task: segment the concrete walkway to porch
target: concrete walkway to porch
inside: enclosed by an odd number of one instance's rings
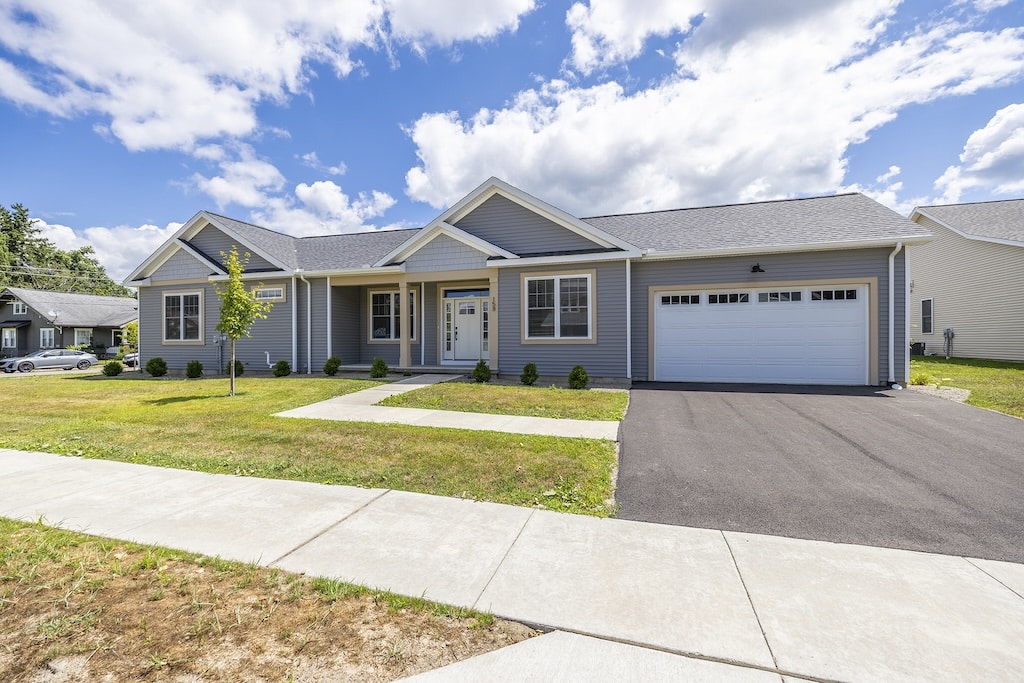
[[[487,414],[411,408],[399,408],[375,405],[385,398],[453,379],[458,376],[435,374],[425,374],[382,385],[279,413],[279,417],[365,422],[474,430],[565,437],[618,440],[619,421],[595,421]]]

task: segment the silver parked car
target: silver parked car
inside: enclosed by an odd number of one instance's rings
[[[35,369],[51,369],[58,368],[69,370],[73,368],[86,369],[99,361],[95,355],[84,351],[64,349],[50,349],[37,351],[22,357],[4,359],[0,359],[0,369],[7,373],[11,373],[17,370],[21,372],[30,372]]]

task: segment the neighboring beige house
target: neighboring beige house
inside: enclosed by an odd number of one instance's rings
[[[934,241],[910,246],[908,252],[911,263],[910,284],[910,338],[915,342],[925,342],[925,355],[944,354],[944,330],[953,329],[952,356],[1018,361],[1024,362],[1024,199],[919,207],[909,217],[934,234]]]

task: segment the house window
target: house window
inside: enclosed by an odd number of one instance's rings
[[[92,335],[93,331],[92,328],[75,328],[74,333],[74,343],[76,346],[87,345],[87,346],[92,344]]]
[[[921,330],[922,334],[933,334],[933,299],[930,298],[921,300]]]
[[[661,305],[696,305],[700,303],[700,295],[695,294],[693,295],[665,295],[661,296]]]
[[[17,330],[14,328],[2,328],[2,348],[8,349],[17,348]]]
[[[16,315],[24,315],[28,313],[27,304],[16,300],[13,304],[13,313]]]
[[[45,349],[55,348],[55,341],[54,328],[40,328],[40,348]]]
[[[201,293],[197,292],[164,294],[164,341],[198,341],[202,339],[201,334],[202,330],[201,319],[202,310],[201,301]]]
[[[724,293],[720,294],[708,294],[708,304],[722,304],[745,303],[749,303],[749,293]]]
[[[396,291],[370,293],[370,320],[371,340],[399,340],[401,336],[401,317],[400,292]],[[408,302],[408,322],[411,333],[409,338],[415,342],[416,336],[415,314],[416,308],[415,292],[410,290]]]
[[[812,301],[828,301],[851,300],[857,299],[857,289],[850,289],[848,290],[812,290],[811,295]]]
[[[260,301],[284,301],[284,287],[263,287],[254,290],[256,299]]]
[[[586,339],[591,337],[591,275],[569,275],[561,276],[526,278],[526,301],[527,339],[549,338],[558,339],[576,338]]]
[[[780,292],[760,292],[758,295],[758,303],[789,302],[800,302],[803,294],[799,291],[782,291]]]

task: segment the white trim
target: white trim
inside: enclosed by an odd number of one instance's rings
[[[298,372],[297,353],[298,355],[298,345],[297,298],[297,281],[294,274],[291,279],[291,300],[292,344],[292,358],[291,365]]]
[[[193,257],[203,265],[214,270],[222,275],[227,276],[227,271],[222,267],[205,256],[182,239],[178,239],[176,243],[180,250],[184,251]],[[173,252],[167,257],[173,256]]]
[[[421,352],[421,366],[425,366],[425,347],[426,345],[424,341],[426,332],[425,323],[425,310],[426,306],[425,287],[425,283],[421,281],[420,298],[420,305],[421,309],[420,322],[420,337],[421,343],[419,344]]]
[[[50,349],[55,348],[56,340],[56,331],[54,327],[44,327],[39,329],[40,335],[40,349]],[[50,341],[49,345],[44,344],[43,335],[49,331]]]
[[[28,306],[25,302],[21,301],[12,301],[13,315],[28,315]]]
[[[259,286],[252,289],[254,296],[257,301],[265,302],[270,301],[270,302],[283,301],[285,300],[285,289],[284,285],[276,285],[272,286]],[[274,291],[275,289],[281,292],[273,296],[261,296],[261,293],[266,292]]]
[[[179,344],[183,343],[190,344],[205,344],[205,298],[203,289],[188,289],[186,290],[172,290],[161,292],[160,324],[161,328],[161,343],[166,344]],[[185,331],[184,318],[184,304],[183,297],[192,295],[198,296],[199,306],[198,323],[199,327],[197,339],[188,339],[183,337]],[[166,302],[169,297],[177,297],[180,301],[180,318],[181,326],[179,332],[179,338],[171,339],[166,338]]]
[[[561,265],[572,266],[584,263],[615,261],[638,258],[642,255],[640,251],[634,252],[608,252],[581,254],[566,256],[554,256],[519,258],[515,260],[504,260],[488,261],[487,267],[499,268],[510,267],[525,267],[539,265]]]
[[[331,279],[328,275],[326,279],[326,317],[327,337],[326,341],[327,353],[327,358],[333,357],[332,328],[332,290]]]
[[[904,334],[903,338],[905,351],[904,352],[904,367],[903,380],[909,383],[910,375],[910,350],[909,346],[911,323],[911,291],[910,287],[911,277],[911,260],[905,252],[904,259],[904,293],[905,297],[904,318]]]
[[[696,259],[723,256],[737,256],[776,253],[841,250],[893,247],[898,244],[906,245],[923,243],[931,240],[934,236],[911,236],[901,239],[863,240],[828,243],[809,243],[793,245],[784,245],[715,249],[692,251],[659,252],[652,249],[644,251],[641,261]]]
[[[888,260],[888,351],[887,364],[888,368],[887,372],[888,376],[887,382],[891,385],[895,382],[895,370],[894,366],[895,358],[895,284],[894,280],[895,274],[895,257],[905,247],[900,241],[889,255]]]
[[[941,226],[951,231],[968,240],[986,242],[1005,245],[1009,246],[1024,247],[1024,241],[1013,240],[983,236],[974,234],[968,233],[949,224],[924,211],[920,208],[915,208],[909,219],[917,223],[914,216],[923,216],[935,222]]]
[[[74,343],[77,347],[82,344],[93,344],[93,336],[94,328],[76,327],[73,334]],[[83,342],[79,341],[79,333],[87,333],[89,339]]]
[[[394,302],[396,298],[400,298],[401,290],[384,287],[371,287],[367,287],[367,343],[386,343],[401,342],[401,336],[395,336],[395,325],[396,317],[394,311]],[[389,306],[389,317],[391,321],[391,337],[373,337],[373,296],[377,294],[387,294],[391,295]],[[408,326],[412,335],[409,340],[410,343],[419,343],[421,337],[417,337],[415,317],[417,313],[415,309],[419,295],[415,289],[407,289],[407,293],[412,297],[412,303],[406,302],[399,305],[399,329],[403,329]],[[405,325],[401,325],[401,316],[408,316],[411,312],[414,324],[410,325],[407,318]]]
[[[626,375],[626,379],[632,379],[632,348],[631,303],[631,261],[627,259],[625,262],[625,282],[626,290],[625,294],[626,310]]]

